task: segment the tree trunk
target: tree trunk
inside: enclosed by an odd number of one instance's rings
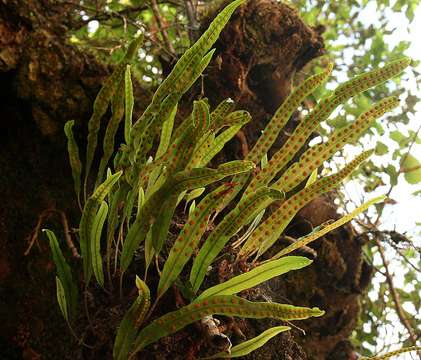
[[[47,0],[4,0],[0,5],[0,82],[2,150],[0,156],[0,195],[3,203],[0,212],[0,346],[2,359],[26,359],[105,359],[110,357],[115,328],[120,318],[120,305],[107,303],[104,293],[95,299],[98,311],[94,316],[101,319],[94,332],[83,323],[76,330],[88,333],[87,342],[95,345],[95,349],[86,348],[74,341],[59,313],[55,297],[55,271],[47,244],[42,234],[31,249],[27,249],[33,230],[42,214],[47,215],[43,227],[61,222],[57,212],[44,212],[56,209],[65,212],[71,225],[77,226],[78,212],[73,193],[73,184],[68,162],[63,126],[67,120],[76,119],[77,139],[83,150],[85,144],[87,119],[90,115],[93,99],[108,71],[106,67],[66,42],[66,28],[71,25],[71,5],[55,4]],[[293,75],[313,59],[323,53],[323,40],[316,30],[305,25],[295,10],[274,0],[254,0],[245,5],[234,15],[217,44],[216,57],[206,72],[205,93],[213,106],[226,97],[234,98],[239,107],[251,112],[253,120],[239,137],[235,139],[225,152],[225,158],[242,158],[247,147],[253,144],[271,115],[291,91]],[[279,336],[247,358],[254,359],[351,359],[352,349],[346,341],[357,321],[359,295],[368,282],[370,271],[361,258],[361,244],[357,242],[351,227],[346,226],[318,241],[314,246],[318,254],[313,265],[297,274],[288,275],[270,282],[259,290],[262,297],[303,306],[318,306],[327,311],[324,317],[298,323],[306,332],[305,336],[298,330]],[[159,358],[184,359],[195,354],[195,345],[200,337],[192,326],[150,347],[143,358]],[[320,224],[337,216],[332,199],[327,196],[314,201],[299,213],[287,231],[291,236],[301,236]],[[256,335],[271,324],[267,321],[239,321],[238,325],[247,336]],[[294,116],[288,125],[291,130],[298,120]],[[147,100],[138,98],[141,108]],[[281,137],[277,147],[285,140]],[[80,260],[73,259],[73,266]]]

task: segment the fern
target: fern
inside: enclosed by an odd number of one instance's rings
[[[80,200],[82,169],[84,173],[84,204],[79,227],[80,247],[83,259],[83,272],[86,291],[93,275],[100,286],[105,288],[104,261],[109,284],[119,272],[121,296],[125,275],[135,259],[145,271],[145,281],[136,278],[138,294],[122,319],[115,341],[113,355],[115,359],[132,358],[145,347],[208,315],[222,315],[252,318],[272,318],[280,320],[300,320],[324,315],[323,310],[275,303],[253,302],[234,295],[290,271],[296,271],[312,263],[303,257],[285,255],[313,241],[348,221],[382,198],[376,198],[335,222],[321,227],[284,249],[267,261],[255,264],[254,269],[199,292],[211,265],[228,245],[237,256],[236,261],[249,262],[252,255],[255,263],[274,244],[298,211],[313,199],[336,187],[361,163],[371,155],[371,151],[364,152],[335,174],[317,179],[317,169],[346,144],[353,143],[381,116],[398,105],[398,100],[392,97],[381,100],[351,124],[332,133],[327,141],[306,149],[296,161],[292,161],[314,131],[339,106],[354,96],[399,74],[409,65],[410,59],[404,58],[387,64],[382,68],[365,73],[339,86],[319,102],[298,126],[279,151],[269,158],[270,150],[286,123],[303,100],[326,82],[332,70],[333,65],[304,81],[280,106],[245,159],[228,162],[213,168],[206,167],[251,117],[247,111],[235,109],[231,99],[223,100],[212,112],[206,98],[192,102],[192,112],[174,127],[179,101],[208,66],[214,53],[213,45],[234,11],[245,0],[234,0],[218,15],[198,41],[188,49],[156,91],[148,107],[136,121],[132,120],[134,103],[130,64],[143,37],[137,37],[129,46],[127,54],[106,82],[95,100],[93,113],[89,122],[85,165],[83,169],[79,157],[79,150],[72,132],[73,122],[68,122],[65,127],[76,196]],[[75,312],[77,289],[55,238],[51,232],[47,232],[57,271],[57,299],[63,316],[68,320]],[[166,292],[175,283],[183,289],[190,304],[153,320],[155,307]],[[233,347],[230,354],[217,354],[210,358],[243,356],[261,346],[272,337],[290,328],[281,326],[267,330],[256,337]],[[100,123],[111,103],[112,112],[102,144],[103,152],[94,190],[89,193],[88,182],[97,145]],[[179,204],[184,201],[190,205],[188,218],[174,241],[170,242],[168,234]],[[164,260],[153,304],[146,278],[154,257]],[[124,119],[124,142],[115,153],[116,133]],[[298,191],[293,190],[306,181],[305,187]],[[228,206],[222,218],[216,216]]]

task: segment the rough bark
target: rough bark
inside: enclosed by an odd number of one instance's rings
[[[88,329],[88,342],[96,346],[94,350],[80,347],[70,336],[56,305],[54,285],[54,269],[45,240],[41,238],[28,256],[24,256],[29,236],[43,210],[57,207],[67,213],[71,224],[77,224],[77,214],[62,128],[66,120],[75,119],[78,125],[78,141],[83,145],[84,133],[94,97],[108,70],[94,59],[66,43],[66,27],[71,25],[70,8],[44,0],[13,0],[0,3],[0,81],[2,151],[0,157],[1,178],[0,185],[2,204],[0,212],[0,320],[0,346],[7,359],[65,358],[86,359],[109,358],[114,329],[121,317],[121,308],[101,294],[96,294],[95,335]],[[291,90],[293,75],[312,59],[323,53],[323,41],[316,30],[303,24],[296,11],[286,5],[270,0],[252,0],[236,14],[218,41],[216,58],[207,71],[205,91],[213,105],[227,96],[235,99],[241,108],[249,110],[254,118],[245,131],[245,137],[249,145],[253,143],[270,116]],[[326,317],[298,323],[307,331],[305,337],[298,331],[279,336],[248,358],[253,359],[306,359],[325,359],[336,360],[350,358],[351,351],[346,341],[355,324],[358,311],[357,298],[367,282],[367,272],[361,256],[361,245],[355,241],[352,228],[348,226],[329,235],[315,244],[318,256],[313,266],[297,274],[285,276],[260,289],[261,295],[278,301],[307,306],[319,306],[327,311]],[[183,359],[198,352],[196,346],[201,336],[193,326],[148,348],[144,358],[164,358]],[[328,219],[338,217],[330,197],[322,197],[301,211],[287,231],[291,236],[300,236]],[[249,336],[260,333],[270,322],[238,322],[243,331]],[[226,157],[241,157],[241,146],[238,138],[230,146]],[[171,298],[164,308],[176,306]],[[58,223],[53,217],[51,223]]]

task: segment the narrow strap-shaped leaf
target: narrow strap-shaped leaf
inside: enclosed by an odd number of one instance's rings
[[[243,199],[238,207],[234,209],[228,214],[224,218],[210,234],[198,254],[194,261],[190,275],[190,282],[194,291],[198,290],[206,274],[208,268],[232,236],[254,216],[262,210],[262,204],[270,204],[270,202],[281,198],[282,194],[275,190],[263,187],[254,193],[250,194]]]
[[[399,100],[395,97],[389,97],[376,104],[368,111],[359,116],[357,120],[344,128],[337,130],[330,135],[328,141],[311,147],[303,153],[299,160],[292,165],[287,170],[273,186],[287,192],[295,187],[313,171],[323,164],[323,162],[332,156],[346,144],[352,143],[360,137],[371,125],[375,120],[386,112],[398,106]]]
[[[152,262],[155,252],[152,241],[152,231],[150,230],[146,236],[145,241],[144,249],[145,265],[145,280],[147,275],[149,267]]]
[[[196,248],[204,232],[205,232],[209,217],[216,208],[220,198],[223,194],[231,189],[226,184],[226,188],[219,192],[213,192],[208,195],[198,204],[186,223],[171,249],[162,271],[158,287],[158,298],[161,297],[174,282],[178,276]]]
[[[125,88],[125,119],[124,134],[126,145],[130,140],[130,133],[132,125],[132,119],[134,103],[133,88],[131,77],[130,65],[127,65],[126,67],[124,84]]]
[[[126,182],[122,182],[116,191],[110,194],[109,198],[110,208],[108,212],[107,227],[107,234],[106,257],[107,271],[110,278],[112,248],[115,234],[115,230],[117,229],[119,221],[119,217],[118,215],[121,204],[125,199],[130,188]]]
[[[337,96],[346,95],[353,92],[356,90],[360,92],[364,91],[371,87],[378,85],[395,76],[402,72],[405,68],[409,66],[411,62],[411,59],[407,57],[403,57],[403,58],[387,63],[382,67],[362,74],[357,76],[350,80],[338,86],[335,90],[335,95]]]
[[[77,297],[78,291],[73,279],[70,267],[67,263],[60,248],[55,234],[51,230],[43,229],[48,239],[54,262],[56,266],[57,278],[60,282],[60,284],[57,283],[57,297],[61,311],[67,320],[75,315],[77,302]],[[64,301],[63,296],[62,292],[64,292]]]
[[[189,171],[183,171],[178,173],[173,176],[172,181],[174,184],[174,191],[180,192],[184,190],[192,189],[205,186],[211,183],[222,179],[225,177],[253,170],[255,166],[254,164],[248,161],[240,160],[233,160],[235,161],[228,162],[221,165],[216,169],[206,168],[196,168]]]
[[[108,163],[111,157],[115,150],[115,138],[119,125],[123,118],[124,112],[124,82],[125,81],[121,80],[117,90],[112,100],[112,116],[109,122],[108,122],[103,141],[103,154],[100,163],[97,178],[97,185],[103,181],[103,177]]]
[[[105,198],[114,185],[119,179],[122,173],[121,171],[112,175],[105,180],[104,183],[97,187],[94,193],[87,201],[84,207],[79,227],[81,253],[82,253],[85,282],[88,283],[91,276],[92,264],[90,251],[92,238],[91,238],[93,223],[97,209]]]
[[[159,254],[168,236],[170,224],[174,214],[177,204],[178,194],[173,194],[166,199],[165,204],[161,208],[159,215],[153,224],[152,229],[152,241],[154,249],[155,254]]]
[[[91,232],[91,245],[92,265],[93,271],[96,278],[99,284],[103,287],[104,285],[104,279],[102,261],[101,250],[101,236],[103,227],[107,216],[108,210],[108,204],[104,201],[103,201],[93,221]]]
[[[125,314],[119,326],[114,344],[113,353],[113,358],[116,360],[126,360],[129,352],[138,330],[144,319],[150,306],[150,291],[146,284],[136,275],[136,285],[138,289],[138,296],[131,306]]]
[[[220,135],[218,135],[215,139],[210,145],[208,151],[204,152],[204,156],[200,159],[199,166],[205,166],[224,148],[225,144],[231,140],[236,135],[243,125],[235,125],[223,131]]]
[[[330,75],[333,68],[332,64],[329,64],[326,70],[318,74],[312,76],[307,79],[294,90],[287,98],[277,110],[256,143],[252,149],[247,155],[247,159],[252,161],[258,163],[263,156],[267,153],[291,116],[293,112],[297,109],[304,99],[327,80]]]
[[[263,184],[268,184],[285,166],[294,156],[317,127],[319,123],[327,118],[337,107],[345,102],[352,97],[397,75],[401,72],[409,65],[410,61],[407,57],[404,59],[391,63],[380,69],[374,70],[362,75],[365,80],[360,82],[361,77],[357,77],[352,79],[337,88],[332,95],[319,101],[319,102],[307,117],[302,121],[299,124],[292,135],[288,139],[281,149],[273,155],[269,162],[268,166],[260,171],[253,179],[247,188],[247,192],[252,191]]]
[[[361,357],[360,360],[386,360],[397,355],[399,355],[407,352],[418,351],[418,352],[421,351],[421,346],[414,346],[410,347],[404,348],[389,352],[385,354],[372,357]]]
[[[265,264],[258,266],[250,271],[234,277],[227,281],[218,285],[209,288],[199,295],[195,301],[195,302],[212,296],[223,295],[234,295],[244,290],[252,288],[270,279],[286,273],[293,270],[297,270],[309,265],[313,262],[305,257],[293,256],[289,256],[281,259],[268,262]]]
[[[228,127],[236,125],[244,125],[251,121],[251,117],[250,113],[244,110],[239,110],[232,112],[223,118],[219,118],[212,122],[212,129],[216,130],[216,131],[224,127]]]
[[[235,104],[235,102],[230,98],[226,98],[228,99],[224,99],[220,104],[219,102],[218,106],[212,111],[211,116],[211,122],[213,128],[213,124],[222,122],[223,120],[233,108]]]
[[[300,248],[314,241],[328,233],[333,230],[341,226],[350,221],[361,213],[368,209],[372,205],[381,202],[386,198],[383,196],[379,196],[365,203],[354,210],[348,214],[335,221],[334,222],[322,227],[316,231],[309,234],[300,238],[296,241],[279,252],[270,259],[273,260],[278,259],[290,253],[295,250]]]
[[[160,138],[160,142],[156,153],[156,158],[158,158],[162,156],[167,150],[169,146],[172,134],[174,123],[175,116],[177,112],[177,104],[172,110],[167,120],[165,120],[162,126]]]
[[[143,132],[140,137],[139,143],[136,148],[136,153],[134,163],[135,163],[134,167],[140,168],[144,163],[146,156],[152,147],[154,139],[162,125],[167,119],[171,117],[171,114],[176,106],[181,96],[177,93],[171,93],[161,102],[159,109],[153,117],[150,123],[145,128]]]
[[[105,81],[94,102],[93,109],[93,113],[88,123],[88,141],[86,155],[85,178],[85,199],[86,197],[86,193],[87,181],[91,168],[94,155],[97,145],[97,139],[100,126],[100,121],[107,109],[108,105],[117,89],[119,83],[123,76],[126,66],[132,59],[136,53],[137,48],[139,47],[143,40],[143,35],[138,35],[130,44],[125,56],[122,61],[118,64],[110,77]]]
[[[214,53],[216,49],[211,49],[196,65],[184,72],[182,76],[179,77],[174,85],[175,87],[175,91],[182,94],[186,93],[189,88],[194,84],[207,67],[212,59]]]
[[[283,304],[263,302],[252,302],[236,296],[215,296],[188,305],[176,311],[170,312],[154,321],[140,331],[134,344],[134,351],[131,357],[146,346],[158,340],[163,337],[176,332],[188,325],[206,316],[215,314],[233,316],[238,316],[244,318],[273,318],[281,320],[298,320],[322,316],[325,312],[317,308],[311,308],[299,307]]]
[[[250,171],[254,168],[254,164],[250,162],[238,160],[223,164],[216,169],[210,169],[206,168],[180,172],[174,175],[158,190],[151,195],[146,201],[135,221],[130,228],[123,245],[120,261],[122,272],[126,271],[132,260],[134,252],[144,240],[151,224],[158,217],[163,205],[169,197],[174,195],[176,200],[181,192],[187,190],[206,186],[211,183],[232,175],[243,172]]]
[[[272,338],[282,332],[290,330],[291,328],[287,326],[276,326],[278,327],[273,327],[265,331],[259,335],[249,340],[243,342],[231,348],[229,352],[220,352],[212,356],[203,358],[201,359],[211,359],[230,358],[234,358],[241,357],[247,355],[257,349],[261,347]]]
[[[246,257],[258,251],[258,257],[274,244],[289,223],[298,211],[308,203],[318,196],[334,188],[362,162],[368,158],[372,153],[372,151],[366,151],[358,156],[341,170],[337,173],[321,179],[294,195],[286,201],[267,218],[252,234],[240,251],[239,256]]]
[[[191,158],[186,167],[186,170],[190,170],[194,168],[206,166],[207,165],[202,165],[202,158],[207,154],[214,149],[215,135],[210,131],[203,135],[202,137],[196,145],[194,152]]]
[[[220,33],[225,26],[235,9],[245,1],[243,0],[236,0],[224,8],[211,23],[208,28],[191,48],[184,53],[166,79],[161,84],[156,93],[158,99],[162,98],[166,94],[171,91],[171,87],[175,85],[178,78],[188,69],[192,67],[192,63],[194,63],[194,57],[198,55],[202,58],[209,51],[218,38]]]
[[[56,277],[56,293],[58,304],[63,316],[67,322],[68,320],[69,322],[68,308],[67,303],[65,290],[59,277],[57,275]]]
[[[242,4],[245,0],[236,0],[224,8],[212,22],[207,29],[192,47],[187,50],[177,62],[173,69],[167,77],[161,84],[155,93],[150,105],[150,109],[147,109],[142,116],[134,125],[133,137],[132,143],[137,146],[136,136],[141,134],[158,105],[164,98],[176,88],[186,91],[187,87],[191,85],[191,80],[185,73],[197,68],[203,69],[203,63],[209,62],[213,52],[208,52],[216,41],[220,33],[237,7]],[[209,56],[205,56],[207,52]],[[194,75],[189,75],[194,78]]]
[[[78,145],[74,137],[73,132],[74,120],[66,122],[64,129],[65,134],[67,138],[67,145],[70,163],[72,171],[73,182],[76,195],[79,206],[81,207],[80,197],[81,187],[81,180],[82,166],[79,155],[79,150]]]

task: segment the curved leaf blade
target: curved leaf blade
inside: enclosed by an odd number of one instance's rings
[[[220,295],[232,295],[240,292],[244,290],[252,288],[270,279],[281,275],[293,270],[297,270],[309,265],[313,262],[305,257],[293,256],[289,256],[278,260],[270,261],[262,265],[258,266],[250,271],[234,277],[229,280],[208,289],[199,295],[195,301],[199,301],[208,297]]]
[[[243,342],[231,348],[230,352],[221,352],[209,357],[203,358],[204,359],[234,358],[235,358],[247,355],[250,353],[266,344],[270,339],[282,332],[290,330],[291,328],[287,326],[276,326],[278,327],[273,327],[265,331],[259,335],[249,340]]]
[[[92,241],[91,242],[92,268],[95,276],[99,284],[103,287],[104,285],[104,278],[101,253],[100,251],[101,247],[101,236],[104,224],[107,216],[108,210],[108,204],[104,201],[103,201],[92,223],[91,236]]]
[[[245,318],[273,318],[281,320],[299,320],[306,319],[310,317],[318,317],[323,315],[325,312],[317,308],[295,307],[297,306],[283,304],[262,302],[252,302],[236,296],[214,296],[186,306],[176,311],[171,312],[155,320],[150,324],[141,330],[136,339],[132,356],[146,346],[156,341],[165,336],[169,335],[206,316],[215,314],[233,316],[237,316]]]

